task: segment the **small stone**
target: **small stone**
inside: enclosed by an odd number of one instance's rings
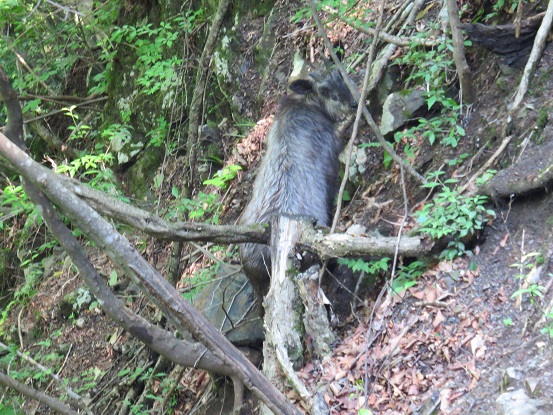
[[[81,329],[83,329],[85,325],[85,321],[84,318],[80,317],[75,321],[74,325],[78,328]]]
[[[501,387],[500,391],[505,391],[517,381],[518,377],[517,371],[514,367],[510,367],[505,370],[503,374]]]
[[[530,377],[526,379],[525,384],[526,390],[529,395],[533,396],[541,380],[535,377]]]
[[[353,224],[347,229],[346,234],[354,237],[366,235],[367,233],[367,229],[365,226],[358,224]]]
[[[543,412],[538,408],[544,403],[529,397],[524,390],[520,389],[519,390],[502,394],[496,399],[496,408],[499,415],[537,415]]]

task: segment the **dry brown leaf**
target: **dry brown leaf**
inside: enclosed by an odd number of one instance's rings
[[[412,384],[408,389],[408,395],[413,396],[417,396],[419,393],[419,387],[416,385]]]
[[[445,388],[440,391],[440,409],[442,413],[447,413],[449,409],[451,404],[450,399],[452,390],[448,388]]]
[[[435,301],[438,296],[435,289],[430,289],[426,291],[425,301],[426,301],[430,303]]]
[[[445,319],[445,318],[443,315],[440,310],[438,310],[432,324],[433,324],[434,328],[438,327]]]

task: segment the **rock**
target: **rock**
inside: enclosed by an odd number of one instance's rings
[[[385,135],[396,130],[408,122],[415,112],[415,111],[423,106],[425,102],[424,97],[424,91],[418,90],[403,90],[405,91],[395,92],[388,96],[384,104],[380,128],[383,135]]]
[[[363,147],[353,146],[352,151],[349,169],[349,180],[355,184],[359,184],[362,177],[362,174],[366,171],[368,158],[367,153],[367,149]],[[345,164],[346,160],[346,151],[341,153],[339,158],[341,162]]]
[[[253,290],[246,276],[238,267],[222,263],[219,267],[216,279],[204,287],[194,299],[193,304],[215,327],[225,334],[229,341],[238,346],[258,346],[262,344],[264,337],[262,310],[261,305],[254,302],[255,298]],[[184,335],[190,339],[189,335]]]
[[[509,389],[508,388],[513,386],[520,377],[521,376],[517,373],[517,369],[513,367],[510,367],[506,369],[505,370],[502,377],[502,382],[500,390],[502,392],[503,392]]]
[[[545,415],[545,413],[539,408],[545,404],[537,400],[529,397],[523,389],[521,389],[514,391],[501,394],[496,400],[496,407],[499,415]]]
[[[366,236],[368,231],[366,227],[362,225],[358,224],[353,224],[346,230],[346,234],[352,236]]]
[[[530,377],[526,379],[525,383],[526,391],[528,395],[533,396],[535,393],[541,381],[539,378],[534,377]]]

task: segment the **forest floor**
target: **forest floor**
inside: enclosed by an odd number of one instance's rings
[[[496,414],[496,398],[504,391],[531,388],[533,396],[542,403],[543,414],[553,414],[553,350],[551,338],[539,331],[553,322],[543,319],[544,310],[551,310],[553,292],[553,193],[540,192],[510,200],[497,200],[489,206],[496,214],[465,256],[452,261],[443,260],[424,272],[413,287],[373,309],[379,291],[368,294],[350,317],[341,322],[338,331],[340,338],[331,358],[321,362],[314,357],[298,373],[313,392],[324,385],[325,397],[333,414],[355,414],[366,405],[378,414]],[[84,284],[65,267],[43,281],[31,303],[11,316],[20,333],[35,333],[37,348],[41,338],[50,338],[66,356],[58,375],[69,380],[89,370],[89,378],[100,382],[94,393],[103,395],[107,402],[123,399],[101,391],[117,382],[117,373],[124,369],[143,368],[149,364],[142,346],[98,311],[85,312],[79,318],[67,320],[60,316],[58,304],[65,294]],[[500,144],[491,130],[500,130],[506,118],[508,104],[520,78],[520,69],[509,75],[501,75],[496,56],[478,54],[471,63],[479,93],[476,101],[467,111],[464,126],[467,133],[457,148],[434,147],[421,143],[419,156],[430,163],[424,170],[431,171],[463,153],[474,159],[474,168],[447,173],[458,178],[468,177],[496,151]],[[398,170],[382,168],[382,154],[379,150],[369,155],[365,184],[343,215],[341,231],[354,222],[376,230],[397,233],[403,214],[402,185]],[[550,44],[545,50],[523,109],[515,119],[512,133],[516,138],[499,159],[498,169],[509,165],[526,150],[521,145],[547,113],[539,145],[553,141],[553,108],[551,104],[553,48]],[[201,395],[210,378],[202,372],[186,369],[174,414],[185,414]],[[240,144],[249,156],[259,150],[258,140],[262,137],[258,130]],[[532,283],[542,285],[541,296],[512,296]],[[156,315],[144,299],[128,304],[146,314]],[[108,276],[111,271],[106,257],[99,255],[93,262]],[[424,197],[413,187],[409,189],[411,206],[419,206]],[[369,130],[365,127],[358,141],[371,141]],[[267,118],[275,110],[273,102],[263,110]],[[251,88],[251,103],[255,102],[256,88]],[[151,256],[153,248],[150,244],[143,252]],[[234,197],[239,199],[244,189],[239,187]],[[245,206],[247,200],[239,200],[238,206]],[[528,145],[536,146],[535,136]],[[386,207],[375,208],[375,201]],[[43,407],[37,413],[48,413]],[[164,259],[157,265],[163,269]]]

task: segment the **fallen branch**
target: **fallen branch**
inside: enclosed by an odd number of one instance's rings
[[[53,111],[50,112],[42,115],[27,119],[24,122],[25,124],[30,123],[35,121],[53,116],[62,113],[64,113],[68,110],[62,109]],[[96,98],[89,101],[81,102],[74,104],[73,103],[73,107],[82,107],[88,104],[92,104],[98,102],[104,101],[108,99],[107,97],[98,97],[100,98]],[[87,109],[99,111],[98,109],[94,108],[89,108],[87,107],[83,109]]]
[[[55,175],[53,180],[60,180],[65,188],[83,200],[100,213],[120,223],[126,224],[160,240],[181,241],[191,242],[193,241],[221,243],[236,243],[251,242],[267,244],[270,233],[270,224],[234,225],[214,225],[190,222],[169,222],[149,212],[145,211],[123,202],[116,198],[91,188],[75,180],[62,175]],[[354,237],[343,234],[325,234],[321,228],[315,229],[310,222],[306,221],[303,228],[303,232],[299,242],[323,257],[332,257],[377,255],[393,255],[395,247],[395,238],[377,237]],[[418,257],[426,255],[429,247],[424,246],[421,238],[403,238],[399,247],[399,255]]]
[[[17,350],[15,352],[17,356],[26,361],[54,379],[60,388],[66,392],[69,397],[77,402],[80,408],[84,410],[88,415],[92,415],[92,412],[85,402],[81,396],[76,393],[67,385],[65,381],[56,374],[49,368],[44,367],[44,366],[30,357],[21,352]],[[0,348],[6,351],[10,350],[8,346],[0,342]]]
[[[57,399],[38,391],[15,380],[4,373],[0,371],[0,383],[14,390],[31,399],[37,400],[57,412],[66,415],[79,415],[79,413],[63,403]]]
[[[525,154],[516,162],[512,165],[498,172],[493,178],[478,189],[478,193],[482,194],[489,195],[495,198],[508,198],[512,195],[519,195],[526,194],[539,189],[550,189],[553,182],[553,141],[549,143],[533,147],[527,150]]]
[[[57,214],[49,204],[48,198],[92,241],[107,253],[160,309],[180,332],[189,331],[232,371],[249,390],[269,407],[277,415],[296,414],[297,410],[287,400],[241,353],[196,310],[146,261],[137,252],[130,242],[115,230],[113,226],[71,192],[67,191],[59,182],[54,173],[35,162],[4,135],[0,133],[0,153],[18,174],[23,175],[25,188],[31,190],[29,196],[38,203],[45,219]],[[94,268],[87,269],[90,265],[85,256],[73,255],[84,250],[73,238],[67,240],[63,239],[59,241],[71,256],[76,266],[85,273],[97,273]],[[11,89],[11,95],[1,95],[6,105],[15,113],[20,105],[10,97],[15,94],[2,68],[0,72],[0,92],[7,92]],[[67,233],[71,232],[58,220],[59,227],[53,230]],[[43,195],[33,190],[35,185],[42,191]],[[120,322],[121,316],[116,316],[115,321]],[[27,188],[28,181],[34,185]],[[92,291],[100,287],[89,287]],[[25,147],[21,141],[17,143]],[[22,123],[18,126],[22,130]]]
[[[504,138],[500,146],[492,156],[488,160],[463,186],[458,193],[463,193],[473,185],[477,178],[481,176],[493,163],[505,149],[511,140],[513,136],[508,136]]]
[[[391,34],[368,27],[364,27],[357,21],[359,20],[345,18],[337,14],[333,14],[334,17],[352,27],[359,32],[372,36],[376,36],[380,39],[388,43],[400,46],[408,46],[417,45],[429,47],[435,46],[443,42],[441,39],[431,40],[426,40],[421,38],[396,36]]]
[[[536,36],[530,56],[524,70],[522,78],[513,101],[510,107],[510,115],[519,108],[523,98],[527,91],[530,79],[535,71],[539,59],[543,51],[553,20],[553,0],[550,0],[546,12]]]

